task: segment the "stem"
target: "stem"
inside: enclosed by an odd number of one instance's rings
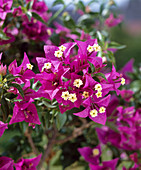
[[[53,128],[50,132],[50,134],[52,130],[52,137],[47,139],[49,140],[49,141],[44,153],[42,157],[38,166],[38,170],[40,170],[42,168],[43,164],[47,157],[48,156],[49,156],[53,146],[56,144],[62,144],[75,138],[83,134],[83,130],[88,128],[94,123],[92,122],[86,123],[88,122],[82,119],[81,122],[82,122],[82,126],[78,128],[75,128],[72,133],[72,135],[68,136],[63,139],[59,140],[56,140],[57,136],[61,136],[60,135],[57,130],[55,126]],[[49,164],[48,167],[49,169]],[[47,133],[46,135],[48,135]]]
[[[55,126],[52,133],[52,138],[50,138],[50,139],[44,153],[42,157],[38,166],[38,169],[40,170],[41,169],[43,164],[47,157],[50,153],[52,149],[53,145],[54,147],[56,136],[57,136],[57,132]]]
[[[52,21],[56,19],[59,15],[59,13],[60,15],[62,11],[63,13],[63,10],[67,7],[65,5],[53,15],[48,22],[48,25],[51,24]]]
[[[28,141],[32,149],[32,150],[36,156],[37,154],[38,156],[38,152],[36,148],[32,139],[31,134],[28,128],[27,127],[27,131],[26,129],[25,135],[28,139]]]
[[[74,129],[73,133],[72,134],[72,135],[66,137],[66,138],[59,140],[56,141],[55,144],[62,144],[75,138],[83,134],[83,130],[89,128],[92,124],[94,122],[90,122],[90,123],[83,124],[81,127]]]

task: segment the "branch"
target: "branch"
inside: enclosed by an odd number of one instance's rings
[[[83,130],[89,128],[93,123],[94,122],[90,122],[88,123],[84,123],[81,127],[74,129],[73,133],[72,134],[72,135],[66,137],[66,138],[59,140],[56,141],[55,144],[62,144],[75,138],[83,134]]]
[[[28,128],[27,129],[25,132],[25,135],[28,139],[28,141],[31,147],[33,152],[34,152],[35,155],[38,155],[38,152],[36,148],[32,139],[31,134]]]
[[[50,138],[50,139],[44,153],[42,157],[38,166],[38,169],[40,170],[43,164],[47,157],[50,153],[54,144],[55,144],[55,140],[57,135],[57,131],[55,127],[54,128],[53,130],[52,128],[52,138]]]
[[[81,120],[82,124],[82,126],[78,128],[75,128],[73,131],[72,135],[68,136],[65,138],[60,140],[56,140],[57,136],[59,136],[59,134],[57,134],[57,130],[55,126],[54,126],[52,130],[49,131],[50,134],[52,131],[52,135],[51,139],[50,136],[48,139],[49,141],[44,153],[42,157],[38,166],[38,169],[40,170],[42,167],[44,162],[49,155],[51,151],[53,146],[56,144],[62,144],[75,138],[83,134],[83,130],[88,128],[94,123],[92,122],[87,123],[87,121],[83,120]],[[48,132],[46,132],[47,137],[48,136]]]

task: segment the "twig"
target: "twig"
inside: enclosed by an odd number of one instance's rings
[[[74,129],[73,133],[72,134],[72,135],[66,137],[66,138],[59,140],[56,141],[55,144],[62,144],[75,138],[81,135],[82,135],[84,129],[89,128],[92,124],[94,122],[90,122],[90,123],[83,124],[81,127]]]
[[[57,136],[59,136],[59,134],[57,134],[57,130],[55,126],[54,127],[50,132],[51,133],[52,131],[52,136],[50,139],[49,137],[49,141],[44,153],[42,157],[38,166],[38,170],[40,170],[41,169],[43,164],[47,157],[48,156],[49,156],[53,146],[56,144],[62,144],[75,138],[81,135],[82,135],[84,129],[86,129],[90,127],[93,123],[93,122],[86,123],[88,122],[86,121],[81,120],[82,124],[82,126],[78,128],[75,128],[73,131],[72,135],[68,136],[65,138],[60,140],[56,140]],[[46,134],[47,136],[49,135],[47,134]]]
[[[54,144],[55,144],[55,140],[57,135],[57,131],[55,126],[53,130],[52,128],[52,138],[50,138],[50,139],[44,153],[42,157],[38,166],[38,169],[40,170],[43,164],[47,157],[50,153]]]
[[[27,129],[25,132],[25,135],[28,139],[28,141],[31,147],[33,152],[34,152],[34,154],[38,155],[38,152],[36,148],[32,139],[31,134],[28,128]]]

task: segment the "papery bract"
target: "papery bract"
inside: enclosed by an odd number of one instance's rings
[[[17,161],[17,163],[14,163],[14,165],[16,169],[17,170],[21,170],[25,169],[32,170],[36,170],[37,169],[37,165],[38,165],[41,158],[42,154],[38,155],[38,156],[34,158],[26,159],[22,158]]]
[[[101,149],[99,145],[98,146],[93,148],[93,149],[89,147],[78,148],[78,150],[82,156],[83,156],[86,161],[92,164],[97,165],[99,164],[99,160],[101,153]]]
[[[117,161],[118,163],[118,158],[108,161],[106,161],[102,162],[102,166],[98,165],[89,164],[90,170],[107,170],[105,169],[115,170],[116,169]]]
[[[13,164],[14,166],[14,162],[11,158],[3,156],[1,157],[0,158],[0,169],[3,170],[14,170]]]
[[[6,128],[7,130],[8,128],[8,123],[3,123],[1,120],[0,123],[0,138],[2,136]]]
[[[120,16],[117,17],[119,18],[114,18],[114,16],[112,12],[109,17],[109,19],[108,17],[105,21],[105,25],[109,27],[113,27],[117,25],[122,22],[123,18],[124,17],[120,15]]]

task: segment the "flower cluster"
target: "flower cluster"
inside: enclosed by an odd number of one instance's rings
[[[129,86],[131,80],[128,73],[133,71],[133,60],[130,60],[124,68],[118,73],[115,68],[115,60],[113,54],[117,49],[123,48],[120,44],[110,41],[107,33],[101,29],[118,25],[124,19],[120,16],[116,18],[109,10],[113,1],[109,0],[109,4],[103,3],[101,5],[99,14],[91,11],[89,7],[85,7],[82,1],[78,1],[78,7],[82,8],[77,10],[77,3],[75,8],[80,14],[76,23],[68,12],[64,12],[60,17],[61,12],[66,8],[65,2],[56,0],[53,4],[60,4],[64,7],[58,11],[52,16],[48,8],[43,0],[27,0],[23,1],[3,0],[0,3],[0,51],[4,52],[0,54],[0,138],[5,137],[5,131],[20,128],[19,135],[12,137],[11,141],[7,142],[8,152],[1,153],[0,158],[0,169],[17,169],[36,169],[37,165],[41,169],[44,162],[49,163],[56,150],[52,149],[53,145],[63,144],[61,159],[65,158],[65,148],[68,152],[73,148],[77,153],[77,147],[79,152],[88,164],[91,170],[101,170],[110,169],[115,170],[125,156],[126,151],[134,151],[141,148],[140,142],[141,138],[140,132],[141,112],[136,106],[129,105],[125,102],[133,102],[134,91],[124,88],[125,83]],[[111,151],[115,146],[119,152],[124,149],[125,153],[117,155],[112,151],[113,155],[107,160],[103,159],[103,147],[107,148]],[[141,166],[139,160],[137,153],[129,154],[128,155],[134,164],[129,167],[133,170]],[[56,19],[59,15],[64,26],[58,23]],[[88,146],[95,146],[94,148],[88,147],[82,142],[88,142]],[[44,155],[37,155],[41,150]],[[34,153],[37,157],[31,158]],[[3,59],[6,65],[1,62]],[[96,3],[92,1],[88,4]],[[119,99],[115,96],[119,94]],[[14,148],[16,153],[12,153]],[[67,142],[73,139],[73,142]],[[122,170],[126,170],[125,166]],[[81,139],[79,144],[79,138]],[[30,159],[25,158],[30,157]]]
[[[120,85],[125,83],[125,79],[118,73],[116,71],[114,66],[112,67],[112,71],[104,74],[102,70],[106,65],[102,62],[102,58],[98,56],[98,51],[100,51],[100,47],[97,42],[97,39],[91,39],[84,42],[79,41],[75,41],[75,43],[66,43],[58,47],[54,46],[45,46],[44,49],[46,58],[42,58],[38,57],[37,61],[40,73],[36,75],[35,79],[39,80],[42,84],[40,90],[44,90],[44,94],[48,95],[48,99],[52,100],[55,98],[59,104],[59,108],[62,113],[75,107],[79,108],[83,108],[83,111],[73,114],[84,118],[88,116],[90,119],[98,123],[105,124],[106,120],[106,108],[109,103],[110,95],[107,94],[111,91],[116,91],[119,95],[119,89]],[[75,56],[75,49],[76,45],[78,48],[78,52]],[[92,72],[91,64],[96,70]]]
[[[109,169],[114,170],[116,169],[117,161],[118,163],[118,158],[108,161],[103,161],[102,163],[102,167],[100,164],[100,157],[102,152],[101,149],[100,145],[98,145],[98,146],[92,149],[93,148],[88,147],[78,148],[78,150],[80,153],[89,164],[90,169],[93,170],[101,170],[99,169],[103,170],[108,168]]]
[[[30,169],[35,170],[37,166],[38,165],[42,155],[41,154],[37,156],[37,157],[29,159],[24,159],[22,158],[17,161],[17,163],[14,163],[14,162],[11,158],[7,157],[4,156],[0,157],[0,168],[4,170],[5,169],[14,170],[14,166],[16,169],[17,170]]]
[[[5,26],[3,31],[4,31],[6,37],[2,40],[0,40],[0,44],[2,45],[10,43],[15,41],[15,36],[20,35],[22,32],[23,34],[24,39],[28,39],[30,40],[41,41],[45,43],[50,43],[49,38],[52,34],[53,33],[53,29],[44,24],[47,23],[52,14],[50,13],[48,13],[48,8],[45,3],[44,1],[40,1],[34,0],[33,2],[30,0],[31,1],[26,0],[25,3],[25,7],[22,8],[21,6],[17,7],[11,9],[13,1],[14,0],[9,0],[7,1],[2,1],[0,5],[1,7],[1,11],[0,9],[1,18],[0,25],[1,27],[4,23],[4,20],[6,20],[6,17],[8,13],[10,13],[14,16],[10,19],[13,21],[13,24],[16,20],[17,24],[17,25],[15,27],[12,23],[11,25],[10,23]],[[42,22],[33,17],[34,15],[38,18],[42,17]],[[17,26],[19,24],[21,24],[22,28],[22,30],[20,30],[19,26]]]
[[[120,107],[118,107],[116,112],[114,116],[118,117],[116,120],[115,127],[117,127],[117,131],[115,131],[112,129],[111,129],[108,127],[97,128],[97,131],[100,141],[105,144],[108,142],[109,142],[119,148],[127,150],[136,150],[140,148],[141,147],[140,142],[141,138],[140,133],[140,122],[141,118],[140,114],[141,114],[140,110],[136,110],[132,105],[132,107],[128,107],[124,109],[121,105]]]

